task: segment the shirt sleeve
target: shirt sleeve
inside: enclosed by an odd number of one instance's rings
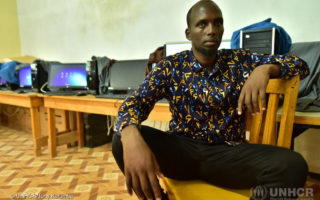
[[[262,54],[252,53],[248,50],[242,50],[242,54],[245,58],[246,63],[249,68],[251,68],[250,71],[252,72],[254,68],[264,64],[280,64],[281,68],[280,67],[281,71],[280,78],[288,79],[299,74],[301,79],[305,78],[309,73],[309,69],[307,63],[303,60],[302,59],[297,57],[298,56],[286,55],[274,55]]]
[[[120,134],[123,128],[129,125],[135,125],[139,126],[143,121],[147,119],[149,114],[153,108],[156,102],[161,99],[166,95],[164,91],[166,87],[167,81],[167,75],[168,68],[165,60],[162,60],[148,75],[140,86],[136,89],[132,95],[125,100],[119,109],[118,116],[118,120],[116,124],[116,132]]]

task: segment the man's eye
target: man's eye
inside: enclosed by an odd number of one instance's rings
[[[219,21],[221,20],[215,22],[216,27],[217,26],[219,26],[223,25],[223,21]]]
[[[202,28],[205,27],[205,23],[200,23],[199,22],[198,27]]]

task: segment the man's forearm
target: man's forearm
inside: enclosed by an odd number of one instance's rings
[[[270,78],[275,78],[279,77],[281,73],[281,69],[279,68],[282,67],[278,64],[263,64],[265,65],[260,65],[258,68],[261,70],[265,70],[266,72],[267,73],[268,73]]]

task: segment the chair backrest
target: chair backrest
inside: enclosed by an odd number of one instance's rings
[[[296,76],[288,80],[280,79],[270,79],[265,92],[269,94],[267,107],[266,111],[256,115],[252,116],[247,112],[246,117],[246,128],[249,132],[249,142],[252,143],[269,144],[283,147],[290,148],[291,144],[293,125],[296,105],[299,85],[300,76]],[[279,131],[277,131],[277,123],[276,119],[280,96],[283,96],[283,104],[282,106],[283,110],[281,116]],[[261,101],[260,106],[261,108]]]

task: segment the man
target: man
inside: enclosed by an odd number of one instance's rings
[[[288,56],[274,56],[253,54],[246,50],[217,50],[220,44],[224,30],[222,13],[219,7],[211,0],[201,0],[190,9],[187,15],[187,21],[188,27],[185,32],[187,39],[192,42],[192,50],[179,53],[162,60],[148,76],[131,97],[127,98],[119,110],[119,120],[117,124],[117,130],[119,134],[114,135],[113,142],[113,153],[120,168],[126,177],[127,188],[130,194],[134,191],[140,199],[161,199],[161,190],[157,177],[165,176],[170,178],[186,180],[191,179],[202,179],[213,184],[227,187],[240,188],[250,188],[255,186],[276,187],[302,187],[306,181],[307,166],[303,158],[298,154],[287,149],[266,145],[249,144],[245,143],[244,126],[244,106],[253,114],[264,111],[266,104],[265,91],[269,78],[276,77],[288,78],[299,74],[302,78],[308,74],[308,69],[305,62],[296,57]],[[144,126],[140,127],[141,122],[147,118],[156,101],[164,97],[169,100],[172,117],[169,131],[165,132]],[[257,99],[259,95],[262,100],[262,111],[259,110]]]

